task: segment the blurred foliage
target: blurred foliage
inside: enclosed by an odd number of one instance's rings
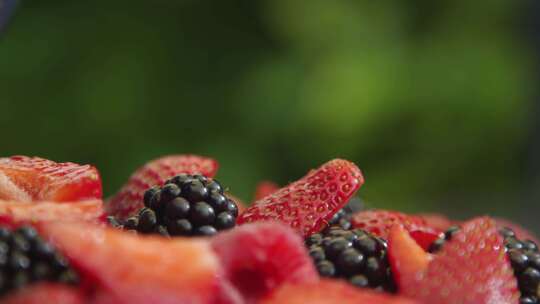
[[[518,199],[524,177],[521,172],[531,119],[531,96],[535,81],[530,66],[534,57],[518,25],[525,9],[522,2],[507,0],[480,1],[458,0],[322,1],[277,0],[269,1],[184,1],[178,0],[86,1],[51,0],[47,1],[23,1],[7,33],[0,41],[0,86],[2,154],[34,154],[54,159],[95,163],[104,175],[106,193],[112,194],[136,167],[159,155],[173,153],[197,153],[216,157],[222,165],[219,176],[238,195],[248,200],[256,183],[263,178],[288,183],[328,159],[342,157],[353,160],[364,170],[367,182],[360,195],[376,206],[398,208],[408,211],[439,210],[461,216],[480,212],[519,217],[507,204]]]

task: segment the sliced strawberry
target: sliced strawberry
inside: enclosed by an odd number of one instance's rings
[[[308,236],[326,227],[332,216],[344,206],[364,182],[363,176],[357,166],[346,160],[336,159],[326,163],[318,169],[311,171],[303,178],[254,203],[251,207],[245,210],[237,219],[237,223],[241,224],[258,221],[275,220],[288,224],[304,236]]]
[[[95,167],[88,165],[81,165],[73,163],[59,163],[36,157],[14,156],[7,158],[0,158],[0,199],[6,200],[27,201],[77,201],[89,199],[101,199],[102,195],[102,186],[99,174]]]
[[[22,224],[32,224],[38,222],[77,222],[100,223],[104,222],[104,214],[103,205],[101,200],[89,200],[75,203],[38,202],[33,203],[25,202],[0,201],[0,224],[12,227],[18,226]]]
[[[208,303],[220,297],[219,278],[221,274],[220,265],[207,239],[167,239],[162,237],[152,236],[141,237],[110,228],[84,225],[45,223],[39,225],[41,233],[51,241],[70,261],[84,279],[91,280],[99,287],[101,303],[129,303],[133,304],[154,303],[162,304],[177,303]]]
[[[356,213],[353,215],[351,223],[354,228],[359,228],[365,230],[382,238],[387,239],[391,228],[395,225],[401,225],[409,232],[415,232],[413,236],[418,236],[423,239],[419,239],[419,243],[423,245],[429,239],[435,240],[439,235],[440,231],[429,226],[423,218],[394,211],[380,210],[368,210]]]
[[[257,184],[254,196],[254,201],[257,201],[262,199],[276,192],[280,189],[279,185],[271,181],[262,181]]]
[[[225,275],[239,291],[248,303],[256,303],[260,299],[282,284],[289,283],[296,283],[313,282],[318,280],[318,275],[311,260],[306,251],[302,240],[291,228],[279,223],[255,223],[242,226],[221,234],[212,240],[213,247],[225,268]]]
[[[429,264],[431,258],[429,254],[422,248],[418,244],[401,225],[394,225],[390,231],[388,241],[388,254],[394,280],[400,291],[409,282],[413,282],[417,275],[425,272]]]
[[[27,287],[7,296],[0,301],[3,304],[81,304],[86,303],[82,295],[77,289],[67,285],[51,283],[40,283]]]
[[[502,236],[498,232],[495,221],[488,218],[478,218],[464,224],[461,230],[452,236],[451,240],[447,242],[437,254],[429,265],[426,272],[416,277],[416,281],[404,285],[400,292],[418,299],[426,303],[438,303],[443,304],[450,303],[477,304],[500,303],[518,303],[520,295],[510,262],[506,254]]]
[[[358,289],[342,281],[325,279],[315,283],[293,284],[287,284],[278,289],[269,296],[259,303],[264,304],[303,304],[307,303],[312,304],[360,304],[364,303],[369,304],[411,304],[418,303],[413,300],[402,297],[394,296],[378,292],[371,291],[367,289]]]
[[[159,186],[164,185],[165,181],[180,173],[193,174],[201,174],[210,178],[214,177],[218,169],[218,162],[212,159],[195,155],[169,155],[151,161],[136,170],[131,176],[127,182],[116,195],[111,198],[106,204],[106,210],[109,215],[113,215],[121,219],[125,219],[135,214],[139,209],[143,207],[143,198],[144,192],[153,186]]]
[[[423,218],[426,223],[428,226],[441,231],[445,231],[446,230],[452,226],[456,225],[458,222],[450,220],[450,219],[445,216],[441,214],[433,213],[424,213],[422,214],[417,214],[417,216]]]

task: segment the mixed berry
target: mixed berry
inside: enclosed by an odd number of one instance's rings
[[[463,222],[456,222],[437,214],[414,215],[388,210],[366,209],[355,194],[365,181],[359,168],[348,160],[336,159],[328,162],[287,186],[281,187],[271,181],[258,184],[252,203],[247,207],[223,188],[215,178],[219,165],[214,159],[192,155],[171,155],[154,160],[138,169],[116,195],[103,203],[99,173],[94,167],[21,156],[0,159],[0,302],[32,304],[175,303],[293,303],[451,304],[538,304],[540,296],[540,256],[538,239],[523,229],[502,219],[482,217]]]

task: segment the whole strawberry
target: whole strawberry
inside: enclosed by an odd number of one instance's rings
[[[200,174],[210,178],[214,177],[218,169],[218,163],[213,159],[195,155],[169,155],[153,160],[136,170],[119,192],[108,201],[105,206],[108,214],[116,217],[120,220],[124,220],[134,215],[144,206],[143,201],[144,192],[154,186],[162,186],[166,181],[175,176],[182,173],[189,174]]]
[[[364,182],[363,176],[356,165],[348,161],[340,159],[336,159],[326,163],[316,170],[312,170],[305,176],[299,180],[254,203],[251,207],[242,212],[237,220],[238,224],[260,221],[273,220],[284,222],[306,237],[327,227],[334,214],[347,204],[350,199]]]

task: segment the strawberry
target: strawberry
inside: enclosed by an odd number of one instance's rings
[[[0,199],[6,200],[27,201],[78,201],[88,199],[101,199],[102,195],[102,186],[99,174],[95,167],[88,165],[81,165],[73,163],[58,163],[48,160],[36,157],[18,156],[13,156],[8,158],[0,158]]]
[[[67,221],[76,222],[102,223],[104,219],[103,205],[101,200],[92,200],[73,203],[40,202],[32,203],[24,202],[0,201],[0,224],[15,227],[24,224],[29,224],[46,221],[63,222]]]
[[[254,196],[254,201],[257,201],[262,199],[276,192],[280,188],[279,185],[271,181],[262,181],[257,184]]]
[[[106,204],[106,210],[109,215],[113,215],[122,220],[134,215],[143,207],[143,198],[144,192],[153,186],[162,186],[167,180],[180,173],[193,174],[201,174],[210,178],[214,177],[218,169],[218,162],[212,159],[195,155],[169,155],[151,161],[136,170],[131,176],[127,182],[116,195],[111,198]]]
[[[27,287],[7,296],[1,300],[1,304],[81,304],[86,303],[80,292],[76,289],[67,285],[51,283],[42,283]]]
[[[388,239],[388,255],[394,280],[399,289],[402,289],[405,284],[413,280],[417,274],[422,273],[426,270],[432,257],[427,253],[426,253],[401,225],[396,225],[391,228]]]
[[[353,215],[351,223],[353,228],[359,228],[367,231],[384,239],[387,239],[391,228],[397,224],[401,225],[409,232],[414,232],[413,236],[418,236],[418,242],[423,246],[429,246],[430,242],[435,240],[441,231],[437,229],[430,227],[422,217],[406,214],[394,211],[380,210],[368,210],[356,213]]]
[[[441,214],[433,213],[421,213],[423,214],[418,214],[415,216],[421,217],[425,221],[428,226],[441,231],[445,231],[446,230],[452,226],[458,224],[456,221],[453,221],[449,219],[445,216]]]
[[[137,236],[114,229],[95,226],[60,223],[43,223],[38,226],[42,235],[49,239],[70,261],[84,280],[94,283],[98,291],[100,303],[136,304],[151,303],[163,304],[176,303],[208,303],[216,300],[221,294],[220,284],[221,270],[217,256],[213,252],[207,239],[168,239],[156,236]]]
[[[289,225],[305,237],[317,232],[326,227],[332,216],[344,206],[364,182],[363,176],[357,166],[346,160],[336,159],[326,163],[316,170],[311,171],[301,179],[256,202],[249,208],[242,212],[236,222],[240,224],[259,221],[274,220],[283,222]]]
[[[418,303],[413,300],[402,297],[390,295],[365,289],[359,289],[340,281],[325,279],[315,283],[293,284],[285,284],[274,292],[269,296],[259,303],[264,304],[302,304],[306,303],[315,304],[359,304],[363,303],[370,304],[411,304]]]
[[[499,303],[518,303],[520,295],[511,265],[506,252],[503,238],[499,233],[494,220],[487,218],[478,218],[464,224],[461,229],[446,243],[429,264],[426,270],[408,282],[403,282],[401,292],[412,297],[419,299],[426,303],[439,303],[443,304],[450,303],[476,304]]]
[[[231,231],[222,233],[212,240],[212,246],[217,253],[225,269],[225,276],[238,290],[247,303],[256,303],[261,298],[265,296],[282,284],[289,283],[297,283],[314,282],[318,280],[318,275],[304,247],[303,241],[291,228],[279,223],[255,223],[242,226]]]

